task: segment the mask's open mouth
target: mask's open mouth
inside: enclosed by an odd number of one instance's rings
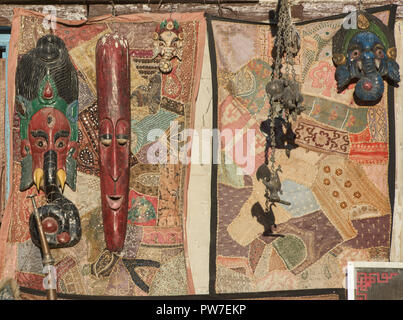
[[[106,198],[108,205],[112,210],[117,210],[121,207],[123,200],[123,196],[121,195],[107,195]]]

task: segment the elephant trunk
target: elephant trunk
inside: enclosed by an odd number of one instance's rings
[[[375,64],[375,59],[365,58],[361,60],[362,62],[362,69],[365,75],[369,77],[375,77],[378,72],[378,71]]]
[[[53,150],[49,150],[44,155],[44,188],[47,204],[38,208],[39,214],[48,244],[51,249],[57,248],[70,247],[78,243],[81,237],[81,225],[78,210],[72,202],[63,196],[59,188],[57,180],[57,153]],[[30,219],[30,228],[31,238],[34,244],[40,247],[39,235],[34,216],[32,213]]]
[[[355,93],[358,98],[363,101],[378,101],[382,97],[384,89],[383,79],[382,78],[375,63],[375,59],[373,58],[364,57],[360,62],[360,66],[362,69],[363,75],[357,83]]]
[[[55,201],[61,199],[62,195],[57,184],[57,154],[54,150],[50,150],[44,154],[44,189],[48,204]]]

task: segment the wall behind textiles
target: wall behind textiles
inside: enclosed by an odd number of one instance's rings
[[[395,197],[395,205],[393,221],[392,236],[392,241],[390,257],[391,261],[403,261],[403,86],[401,82],[399,88],[395,92],[395,114],[396,132],[395,136],[396,140],[396,162]],[[403,50],[403,19],[397,19],[395,27],[395,34],[397,49],[400,53],[397,58],[397,62],[399,63],[401,72],[403,68],[403,54],[401,54]]]

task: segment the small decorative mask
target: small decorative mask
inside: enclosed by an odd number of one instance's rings
[[[161,59],[159,66],[160,71],[164,73],[170,73],[173,67],[171,61],[173,58],[177,57],[181,62],[182,58],[183,36],[183,31],[179,24],[176,20],[166,19],[156,28],[156,30],[153,35],[154,44],[153,57],[154,58],[160,55]]]
[[[16,108],[20,117],[20,128],[22,163],[22,171],[20,185],[20,191],[28,190],[34,183],[38,190],[44,190],[47,200],[47,205],[38,208],[42,223],[50,248],[70,247],[77,243],[82,235],[78,210],[73,204],[61,194],[66,183],[74,191],[76,187],[76,164],[75,155],[77,148],[78,131],[77,127],[78,107],[78,83],[76,71],[69,58],[68,52],[62,40],[54,35],[48,35],[39,39],[36,47],[23,56],[18,64],[16,74]],[[36,245],[40,246],[39,236],[33,214],[30,220],[31,239]]]
[[[333,39],[333,60],[336,66],[336,77],[338,89],[343,90],[352,82],[358,80],[356,84],[354,93],[359,102],[364,102],[375,103],[381,99],[384,91],[384,79],[390,80],[391,84],[395,84],[400,81],[399,67],[395,60],[397,54],[393,32],[377,18],[364,11],[357,11],[357,28],[344,29],[344,26],[336,33]]]
[[[103,223],[106,246],[109,251],[118,252],[123,249],[127,225],[129,184],[130,128],[130,66],[129,49],[127,40],[117,34],[108,34],[99,39],[96,48],[96,69],[97,91],[99,123],[99,144],[101,192]]]

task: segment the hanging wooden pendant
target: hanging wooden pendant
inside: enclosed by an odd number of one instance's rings
[[[169,73],[172,71],[173,67],[171,60],[176,57],[180,62],[182,59],[183,44],[183,40],[184,34],[182,28],[176,20],[166,19],[158,25],[153,35],[154,46],[153,53],[153,59],[161,55],[161,59],[159,64],[159,68],[162,73]]]

